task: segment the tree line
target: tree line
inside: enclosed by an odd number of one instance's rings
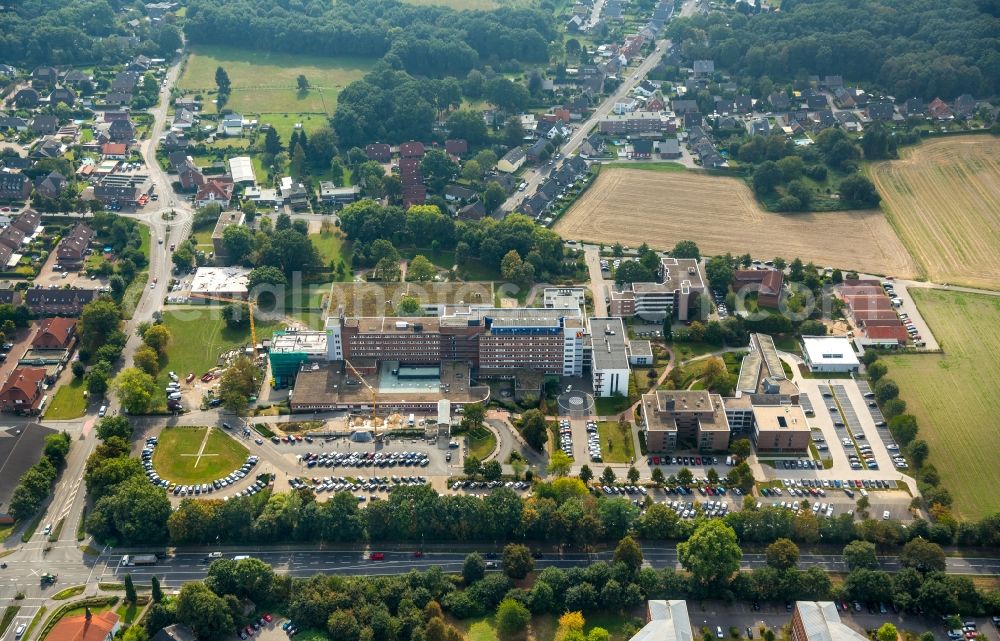
[[[22,521],[35,515],[49,495],[53,484],[59,471],[63,466],[72,441],[66,432],[47,435],[44,440],[43,457],[21,476],[11,495],[7,509],[8,513],[17,521]]]
[[[419,75],[439,76],[464,74],[482,62],[513,60],[544,62],[548,60],[548,42],[558,34],[551,14],[538,9],[504,7],[489,11],[458,11],[442,6],[411,6],[397,0],[359,0],[328,6],[317,4],[276,4],[260,0],[243,0],[222,5],[204,0],[197,0],[189,5],[184,32],[192,43],[221,44],[243,47],[252,42],[256,48],[287,53],[335,56],[386,57],[394,67]]]
[[[204,581],[186,583],[176,597],[155,599],[144,624],[151,633],[173,622],[183,622],[205,641],[220,640],[251,620],[242,608],[245,600],[282,609],[301,630],[321,630],[332,638],[347,641],[458,641],[462,635],[444,620],[444,613],[461,620],[491,615],[501,635],[512,639],[525,632],[532,616],[560,615],[557,639],[581,641],[608,641],[608,632],[598,627],[583,635],[584,615],[603,613],[622,616],[649,599],[698,599],[707,598],[748,601],[829,600],[888,604],[901,611],[932,615],[960,612],[971,616],[1000,612],[1000,590],[978,590],[969,577],[944,575],[944,554],[939,546],[917,537],[900,550],[901,570],[893,575],[880,570],[874,544],[854,541],[843,549],[842,558],[850,570],[842,584],[834,586],[826,572],[815,565],[801,570],[799,546],[787,539],[778,539],[765,548],[765,566],[741,572],[742,553],[733,531],[720,521],[703,523],[677,551],[682,569],[644,567],[642,550],[632,537],[620,538],[609,561],[600,560],[585,567],[546,567],[536,573],[532,551],[520,544],[506,544],[495,570],[490,572],[483,556],[474,552],[466,556],[460,573],[447,575],[438,567],[392,576],[346,576],[318,574],[304,579],[280,575],[258,558],[213,561]],[[622,632],[626,637],[634,635],[641,623],[629,621]],[[919,641],[932,641],[933,633],[927,633]]]
[[[140,53],[150,56],[170,58],[182,43],[179,28],[169,24],[154,25],[143,21],[138,28],[126,30],[115,18],[128,3],[117,0],[84,0],[72,4],[54,0],[32,0],[11,5],[8,10],[0,12],[0,59],[8,64],[29,66],[40,65],[118,64]],[[134,33],[141,39],[137,48],[123,47],[116,41],[115,36],[122,36]]]
[[[819,0],[797,0],[781,7],[781,11],[749,16],[716,13],[672,20],[666,34],[675,42],[683,42],[684,55],[690,59],[715,59],[717,69],[733,72],[748,82],[765,76],[775,81],[789,81],[807,75],[842,75],[846,82],[874,85],[900,99],[911,97],[952,99],[965,92],[975,96],[994,95],[1000,88],[1000,54],[995,45],[995,34],[1000,27],[996,3],[962,0],[944,5],[928,0],[865,0],[849,3],[830,3]]]

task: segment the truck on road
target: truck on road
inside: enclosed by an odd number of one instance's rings
[[[156,565],[157,561],[157,555],[153,554],[138,554],[136,555],[124,555],[121,564],[124,566],[139,566]]]

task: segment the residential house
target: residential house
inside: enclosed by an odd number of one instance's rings
[[[232,226],[243,226],[245,223],[245,216],[241,211],[234,210],[230,211],[221,211],[211,236],[215,257],[217,264],[224,265],[228,264],[229,253],[224,238],[224,233],[226,228]]]
[[[126,110],[109,110],[103,112],[101,119],[104,123],[109,123],[117,121],[126,121],[130,120],[130,112]]]
[[[94,185],[94,197],[105,204],[120,207],[129,207],[138,206],[143,199],[152,193],[154,186],[147,176],[141,175],[109,174],[100,178]]]
[[[178,174],[178,180],[183,190],[193,190],[205,184],[206,180],[204,176],[191,157],[185,151],[176,151],[169,154],[168,158],[172,170]]]
[[[106,143],[101,147],[102,153],[102,157],[107,160],[125,160],[127,153],[127,145],[124,143]]]
[[[36,87],[53,86],[58,82],[59,76],[58,70],[50,66],[39,66],[32,71],[31,79],[32,86]]]
[[[647,139],[642,139],[636,140],[632,143],[632,152],[631,159],[648,159],[652,157],[654,141]]]
[[[554,180],[550,179],[543,182],[537,189],[537,194],[542,196],[549,202],[553,201],[559,196],[561,189],[559,185]]]
[[[373,143],[366,146],[365,151],[367,157],[372,160],[382,163],[387,163],[391,161],[391,148],[388,144],[380,143]]]
[[[741,94],[734,97],[734,113],[745,114],[750,114],[753,110],[753,101],[750,95]]]
[[[195,124],[197,117],[195,113],[185,108],[179,108],[175,110],[174,118],[171,125],[171,128],[177,130],[184,130],[189,129]]]
[[[25,119],[15,116],[0,116],[0,131],[9,131],[24,132],[29,129],[29,123]]]
[[[217,128],[217,134],[235,137],[242,136],[243,132],[244,119],[242,115],[234,113],[229,113],[222,116]]]
[[[465,201],[469,201],[477,197],[477,193],[473,190],[459,185],[449,185],[444,189],[444,199],[450,202]]]
[[[24,293],[24,303],[33,314],[44,316],[52,315],[69,316],[79,316],[84,306],[97,298],[98,291],[90,289],[51,289],[40,287],[27,289]]]
[[[152,65],[152,60],[147,56],[140,54],[129,63],[127,67],[130,70],[140,73],[144,73],[150,69]]]
[[[685,129],[689,129],[695,126],[702,126],[704,122],[703,115],[698,112],[688,112],[683,115],[683,121]]]
[[[42,320],[39,327],[32,340],[31,346],[36,349],[67,350],[74,344],[77,321],[75,319],[63,317],[50,317]]]
[[[867,110],[868,117],[872,120],[892,121],[895,112],[894,104],[890,101],[877,101],[869,103]]]
[[[19,90],[14,94],[13,101],[14,105],[20,109],[33,109],[39,106],[40,102],[40,95],[38,91],[33,88],[27,87]]]
[[[117,73],[110,86],[110,92],[120,92],[128,94],[133,94],[138,86],[140,76],[137,72],[128,70]]]
[[[484,205],[481,200],[477,200],[463,207],[462,207],[457,211],[456,216],[459,220],[470,221],[477,221],[485,218],[488,214]]]
[[[20,230],[27,236],[33,235],[38,228],[41,222],[41,214],[34,210],[28,209],[14,219],[10,225]]]
[[[954,117],[952,110],[941,98],[937,97],[927,106],[927,114],[938,120],[952,120]]]
[[[965,119],[972,117],[974,115],[977,104],[977,102],[975,98],[969,94],[962,94],[954,101],[954,114],[956,118]]]
[[[568,33],[578,33],[582,30],[585,23],[583,18],[579,15],[574,15],[566,22],[565,26]]]
[[[664,111],[665,107],[664,103],[657,97],[654,97],[646,103],[643,107],[643,111],[654,112],[660,112]]]
[[[213,178],[207,179],[203,184],[199,186],[195,196],[195,203],[199,208],[212,203],[220,204],[224,210],[229,207],[234,191],[235,186],[231,178],[227,176]]]
[[[750,121],[747,126],[748,133],[752,136],[755,135],[762,135],[767,136],[770,132],[770,124],[767,118],[757,118]]]
[[[679,141],[675,138],[668,138],[657,143],[657,149],[659,154],[662,159],[678,159],[682,157]]]
[[[66,236],[61,239],[57,247],[56,252],[59,264],[68,270],[76,270],[82,268],[87,255],[87,251],[94,236],[93,230],[87,225],[79,222]]]
[[[905,101],[902,106],[901,110],[904,115],[909,118],[912,117],[919,117],[924,115],[926,107],[924,101],[917,97],[912,97]]]
[[[521,203],[519,210],[526,215],[536,218],[540,217],[547,209],[549,202],[542,194],[536,193],[525,201]]]
[[[53,171],[45,176],[40,176],[36,179],[34,187],[36,192],[42,196],[50,198],[56,198],[61,195],[68,185],[68,180],[62,174],[57,171]]]
[[[152,636],[150,641],[198,641],[197,637],[192,630],[183,624],[173,624],[161,629]]]
[[[528,160],[535,163],[539,162],[549,154],[548,149],[551,144],[547,138],[543,138],[536,141],[527,149],[526,153]]]
[[[806,107],[810,110],[816,110],[827,109],[829,105],[828,97],[824,94],[818,93],[812,93],[806,97]]]
[[[14,252],[18,252],[21,248],[26,235],[24,231],[12,225],[10,225],[0,230],[0,244],[10,248]]]
[[[711,76],[715,73],[714,60],[695,60],[693,64],[693,73],[696,78],[702,78]]]
[[[452,156],[461,157],[469,152],[469,146],[467,140],[463,139],[447,139],[445,142],[445,152]]]
[[[8,304],[16,306],[20,304],[21,300],[21,293],[13,289],[0,289],[0,304]]]
[[[673,99],[671,102],[671,108],[675,114],[681,115],[690,112],[699,112],[699,107],[697,101],[690,99]]]
[[[519,170],[521,166],[525,163],[527,157],[523,147],[515,147],[506,153],[497,163],[497,169],[502,172],[509,173],[513,173]]]
[[[24,200],[28,198],[31,192],[32,186],[31,180],[26,176],[19,172],[14,172],[0,171],[0,201],[19,200]]]
[[[92,82],[94,77],[82,70],[74,69],[67,72],[63,78],[63,82],[65,85],[78,86],[85,82]]]
[[[402,143],[399,147],[399,154],[401,158],[422,158],[425,154],[425,148],[422,142],[409,141],[411,142]]]
[[[360,188],[356,185],[345,187],[338,187],[332,182],[328,181],[320,182],[320,201],[327,204],[331,204],[337,206],[342,206],[360,199]]]
[[[136,139],[136,130],[130,119],[124,120],[115,120],[111,122],[107,132],[111,142],[119,142],[128,143]]]
[[[75,104],[76,98],[76,93],[67,87],[58,87],[53,89],[49,96],[49,104],[54,106],[60,103],[63,103],[71,107]]]
[[[32,149],[30,153],[31,157],[40,159],[49,158],[57,158],[62,156],[64,152],[64,146],[57,141],[51,138],[44,138],[39,140],[37,144]]]
[[[46,376],[45,368],[19,367],[14,369],[0,390],[0,411],[7,413],[26,415],[34,415],[39,412],[44,396],[42,386]]]
[[[109,92],[103,99],[103,104],[116,107],[121,107],[130,104],[133,96],[132,92],[128,92],[117,90]]]
[[[17,76],[18,70],[14,67],[8,64],[0,63],[0,76],[7,78],[13,78]]]
[[[162,142],[162,148],[166,151],[186,150],[189,145],[189,141],[185,134],[179,132],[169,131],[165,136]]]
[[[774,111],[784,111],[788,109],[790,105],[790,101],[787,95],[783,92],[776,91],[769,94],[768,101]]]

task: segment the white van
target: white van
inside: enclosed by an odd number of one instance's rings
[[[99,417],[103,417],[105,416],[107,411],[107,407],[106,405],[102,405],[99,409]]]

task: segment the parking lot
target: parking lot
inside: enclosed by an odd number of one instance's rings
[[[90,277],[82,270],[69,270],[60,265],[57,254],[53,250],[33,281],[36,285],[44,287],[54,287],[58,288],[71,287],[83,289],[98,289],[109,288],[108,278],[98,276]]]

